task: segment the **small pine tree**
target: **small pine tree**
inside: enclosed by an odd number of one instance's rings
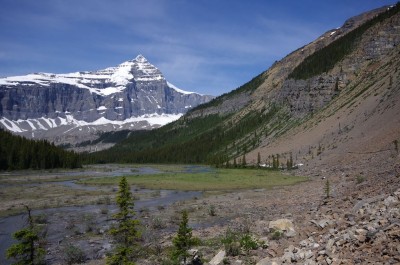
[[[329,198],[330,196],[330,184],[329,179],[326,179],[325,186],[325,190],[324,188],[325,192],[326,198]]]
[[[289,170],[293,168],[293,157],[291,152],[290,155],[290,156],[288,160],[287,161],[287,169]]]
[[[44,264],[44,260],[45,250],[39,244],[39,234],[36,227],[34,225],[33,218],[31,214],[31,209],[25,205],[28,213],[28,227],[22,229],[14,233],[13,237],[20,242],[13,245],[7,250],[6,255],[7,259],[13,258],[17,261],[12,265],[31,265]]]
[[[277,154],[276,161],[276,168],[279,168],[280,162],[279,160],[280,156],[281,155]]]
[[[276,160],[274,155],[272,155],[272,168],[275,169],[277,168],[276,164]]]
[[[192,234],[192,230],[188,225],[188,214],[186,210],[182,211],[182,220],[179,227],[178,232],[176,236],[173,240],[174,250],[172,254],[172,257],[174,260],[183,261],[183,264],[186,264],[187,259],[189,256],[188,250],[192,247],[193,243]]]
[[[134,249],[137,244],[137,241],[140,236],[139,231],[136,229],[139,224],[138,220],[132,219],[135,213],[133,209],[134,204],[130,188],[125,177],[122,178],[119,184],[119,190],[116,198],[117,204],[119,208],[119,212],[114,215],[114,217],[117,221],[117,226],[111,229],[110,228],[110,233],[114,238],[117,244],[115,248],[114,253],[109,256],[106,261],[108,265],[117,265],[122,264],[127,265],[131,265],[136,264],[132,261],[134,254]]]

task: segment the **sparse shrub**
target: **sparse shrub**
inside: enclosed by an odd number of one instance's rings
[[[216,216],[216,207],[214,205],[210,205],[209,210],[209,215],[212,216]]]
[[[232,230],[228,229],[226,232],[225,237],[221,240],[225,248],[226,254],[229,256],[238,256],[240,253],[242,249],[246,251],[257,249],[260,245],[258,241],[249,233],[233,232]]]
[[[330,196],[330,184],[329,179],[326,179],[324,191],[325,191],[326,198],[329,198]]]
[[[69,265],[70,265],[78,263],[79,264],[85,262],[86,258],[85,254],[82,249],[74,245],[70,244],[68,244],[64,249],[64,261]]]
[[[156,217],[152,219],[151,226],[154,229],[161,229],[165,228],[165,224],[161,218],[160,217]]]
[[[144,207],[140,209],[139,212],[143,215],[148,215],[150,213],[150,209],[146,207]]]
[[[284,234],[283,231],[282,231],[278,229],[279,230],[274,230],[271,235],[271,239],[276,240],[278,240],[283,237]]]
[[[240,243],[236,241],[233,242],[225,244],[225,250],[227,255],[230,256],[238,256],[240,254],[241,246],[240,248]]]
[[[223,264],[225,264],[226,265],[231,264],[229,260],[230,259],[224,258],[223,260]]]
[[[96,230],[96,224],[94,218],[94,216],[89,214],[85,215],[84,217],[86,228],[85,230],[88,234],[88,232],[92,232]]]
[[[161,195],[161,191],[159,190],[155,190],[157,191],[152,192],[151,196],[152,194],[152,197],[160,197]]]
[[[241,238],[240,243],[241,247],[246,251],[253,250],[257,249],[259,247],[259,243],[257,241],[253,236],[249,234],[246,234]]]
[[[356,177],[356,181],[358,185],[359,184],[365,181],[365,177],[361,175],[359,175]]]
[[[111,200],[110,196],[104,196],[99,198],[98,198],[96,202],[96,204],[104,204],[109,205],[111,204]]]
[[[37,224],[47,224],[48,220],[48,216],[45,214],[41,214],[34,216],[34,223]]]
[[[221,240],[225,248],[226,254],[229,256],[238,256],[240,253],[240,245],[238,237],[238,234],[233,232],[232,230],[228,228],[226,232],[225,237]]]
[[[102,208],[100,212],[102,212],[100,213],[104,215],[108,214],[108,208],[104,208],[106,207]]]

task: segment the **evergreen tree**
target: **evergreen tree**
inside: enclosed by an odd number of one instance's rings
[[[246,163],[247,165],[246,160],[245,154],[243,154],[242,161],[242,166],[245,167],[246,167]]]
[[[28,227],[22,229],[14,233],[13,237],[20,242],[15,244],[7,250],[6,255],[8,259],[13,258],[17,261],[12,265],[31,265],[44,264],[44,258],[45,250],[40,246],[39,241],[39,233],[37,228],[35,227],[31,213],[31,209],[25,205],[28,213]]]
[[[0,129],[0,170],[35,169],[41,169],[58,168],[62,167],[67,168],[73,168],[80,167],[79,155],[73,152],[64,150],[44,140],[37,141],[35,140],[29,140],[20,136],[16,136]]]
[[[276,162],[276,168],[279,168],[280,164],[280,160],[279,162],[280,155],[278,154],[277,153]]]
[[[138,239],[140,235],[137,229],[138,224],[139,224],[138,220],[132,219],[135,213],[133,209],[134,204],[130,188],[125,177],[122,178],[119,184],[119,190],[116,199],[117,205],[119,208],[119,212],[114,215],[114,217],[117,221],[117,225],[109,231],[114,238],[116,242],[116,246],[113,254],[107,258],[107,265],[118,265],[122,264],[127,265],[133,265],[134,251]]]
[[[275,169],[277,168],[276,164],[276,160],[274,155],[272,155],[272,168]]]
[[[325,189],[326,198],[329,198],[330,196],[330,184],[329,179],[326,179],[325,187],[324,191]]]
[[[186,210],[182,211],[182,220],[179,227],[178,232],[176,236],[173,240],[174,250],[172,256],[173,259],[180,262],[183,261],[183,264],[186,264],[187,259],[189,256],[188,250],[192,247],[193,243],[192,234],[192,230],[188,225],[188,214]]]
[[[288,160],[287,161],[287,169],[289,170],[293,168],[293,160],[292,153],[290,153],[290,156]]]

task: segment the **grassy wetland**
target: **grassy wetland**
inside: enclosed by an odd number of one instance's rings
[[[308,180],[304,177],[293,176],[276,171],[257,169],[217,169],[204,167],[203,170],[185,170],[185,167],[174,166],[175,170],[170,169],[156,174],[136,174],[128,175],[127,178],[129,184],[148,189],[166,189],[192,191],[225,191],[255,189],[269,189],[273,187],[291,185]],[[90,185],[116,185],[119,180],[117,177],[106,177],[93,179],[87,178],[82,180],[78,183]]]
[[[141,196],[139,189],[194,191],[226,191],[260,189],[270,189],[274,187],[291,185],[308,180],[307,178],[289,175],[276,171],[257,169],[220,169],[204,166],[169,165],[105,165],[101,166],[89,166],[79,170],[43,171],[23,171],[11,174],[4,173],[0,175],[0,195],[1,199],[0,206],[0,217],[16,214],[24,211],[24,205],[28,205],[34,209],[40,209],[93,204],[100,204],[105,201],[110,202],[114,197],[120,176],[126,176],[129,184],[137,188],[136,196]]]

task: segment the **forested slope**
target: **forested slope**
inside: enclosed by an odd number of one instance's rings
[[[0,170],[38,169],[65,168],[76,168],[81,166],[80,162],[79,155],[73,152],[64,150],[44,140],[37,141],[33,140],[29,140],[23,137],[13,135],[7,131],[0,130]]]

